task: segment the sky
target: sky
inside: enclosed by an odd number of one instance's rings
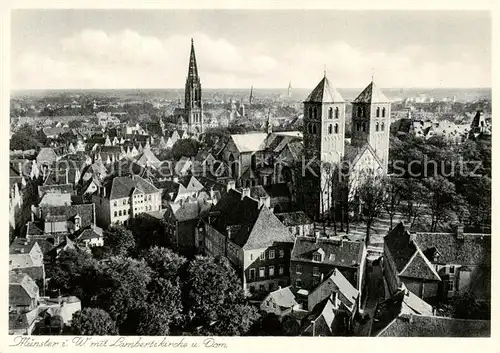
[[[57,10],[16,10],[11,13],[11,89],[91,89],[136,88],[180,88],[184,86],[187,73],[191,37],[194,41],[202,88],[278,88],[287,87],[289,82],[296,88],[313,88],[326,73],[334,85],[340,88],[363,88],[373,77],[379,86],[397,88],[470,88],[491,86],[491,16],[487,11],[391,11],[383,10],[361,11],[323,10]]]

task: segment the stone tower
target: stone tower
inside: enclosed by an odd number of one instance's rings
[[[352,103],[352,145],[360,147],[367,143],[374,149],[376,154],[383,163],[382,168],[387,172],[388,165],[391,104],[390,100],[384,95],[372,80],[372,81],[358,96]]]
[[[305,164],[315,160],[312,164],[318,172],[317,176],[311,175],[303,177],[304,206],[311,217],[317,219],[329,211],[332,203],[331,197],[332,191],[332,176],[326,173],[320,164],[326,162],[337,166],[344,156],[345,120],[345,102],[340,94],[329,81],[325,73],[325,76],[307,98],[304,102],[304,123],[303,127]]]
[[[188,133],[193,134],[198,134],[203,133],[204,129],[203,113],[202,96],[201,85],[198,73],[193,39],[191,39],[191,50],[190,54],[188,74],[185,87],[185,116],[188,126]]]

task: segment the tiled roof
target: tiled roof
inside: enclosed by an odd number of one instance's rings
[[[335,306],[331,295],[323,300],[314,307],[312,311],[309,315],[302,319],[303,327],[302,331],[302,335],[307,336],[313,335],[313,328],[314,330],[314,336],[332,336],[332,325],[335,318]],[[313,326],[311,320],[314,321],[314,329]]]
[[[274,302],[281,308],[286,309],[291,308],[299,303],[295,300],[295,293],[292,291],[292,287],[288,287],[282,288],[277,290],[270,293],[269,296],[273,298]]]
[[[381,91],[376,84],[372,81],[358,96],[353,102],[356,103],[390,103],[390,101]]]
[[[107,187],[111,186],[108,194],[110,199],[116,199],[125,198],[130,196],[132,191],[136,188],[147,194],[155,193],[160,191],[156,187],[146,180],[139,176],[136,175],[132,177],[116,177],[112,179],[111,183]]]
[[[276,215],[281,222],[287,227],[301,225],[310,224],[314,223],[310,219],[306,214],[305,212],[301,211],[295,211],[297,212],[277,213]]]
[[[28,329],[31,326],[38,316],[38,308],[36,308],[26,313],[21,314],[15,313],[9,313],[9,329],[12,330]]]
[[[326,76],[325,76],[308,96],[305,101],[305,103],[343,103],[345,102],[343,98],[338,91],[330,82]]]
[[[437,263],[448,264],[473,265],[489,265],[491,262],[491,236],[486,234],[469,234],[465,233],[463,239],[458,239],[455,233],[415,233],[415,240],[425,255],[428,250],[434,248],[438,251],[439,255]]]
[[[359,266],[362,258],[363,243],[343,240],[338,240],[322,238],[317,239],[313,237],[297,237],[293,249],[291,257],[291,261],[301,261],[312,262],[314,253],[320,249],[321,249],[325,252],[323,264],[342,267],[355,267]]]
[[[40,196],[47,193],[69,193],[69,194],[73,193],[73,185],[71,184],[57,184],[53,185],[46,185],[40,186],[38,187],[38,191]]]
[[[46,162],[50,162],[51,163],[56,160],[57,156],[53,149],[51,148],[41,148],[36,158],[38,163]]]
[[[407,315],[401,315],[391,322],[386,329],[381,332],[379,336],[386,337],[476,337],[489,337],[491,334],[491,321],[487,320],[466,320],[435,316]]]
[[[48,220],[53,219],[62,220],[66,220],[71,221],[78,214],[81,219],[81,227],[84,228],[95,224],[94,213],[94,204],[78,204],[80,205],[62,206],[46,206],[40,207],[41,211],[42,219]]]
[[[421,251],[418,248],[414,255],[404,269],[400,272],[399,276],[422,279],[431,280],[435,280],[440,281],[441,279],[435,269],[429,261]]]
[[[266,146],[265,142],[268,134],[264,133],[247,133],[245,134],[239,134],[231,135],[231,139],[232,139],[236,147],[240,153],[247,152],[251,152],[260,151],[264,150]]]
[[[27,294],[32,298],[36,298],[39,293],[39,289],[37,285],[33,279],[28,275],[24,273],[17,273],[11,271],[9,274],[9,286],[18,286],[22,287]]]
[[[384,239],[385,245],[390,251],[392,257],[395,263],[398,273],[401,272],[416,252],[417,248],[410,238],[410,233],[405,227],[403,223],[400,223],[395,227],[386,235]]]
[[[103,237],[103,233],[102,229],[96,226],[97,227],[90,227],[85,229],[78,235],[77,240],[89,240]]]
[[[235,237],[234,242],[245,249],[256,249],[270,246],[277,242],[278,243],[293,243],[294,239],[288,230],[266,206],[262,206],[258,216],[249,234],[246,227],[242,227]]]

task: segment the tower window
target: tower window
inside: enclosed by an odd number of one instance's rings
[[[376,117],[380,117],[380,107],[377,107],[376,110]]]
[[[376,126],[376,131],[379,131],[379,124],[377,121]],[[377,107],[377,109],[378,109],[378,108]]]
[[[333,110],[330,106],[328,113],[328,118],[331,119],[333,118]]]
[[[339,109],[337,106],[335,109],[335,119],[338,119],[339,117]]]
[[[328,127],[328,134],[332,134],[332,124],[329,124]]]
[[[338,134],[338,124],[335,124],[334,131],[335,134]]]
[[[315,106],[313,109],[313,118],[316,119],[317,117],[317,109]]]
[[[362,108],[359,106],[358,105],[357,112],[357,116],[360,117],[362,116]]]
[[[358,121],[356,124],[356,131],[360,131],[360,124]]]
[[[381,131],[384,131],[385,125],[382,121],[381,126]]]
[[[311,120],[312,118],[312,107],[309,107],[308,111],[308,115]]]
[[[313,134],[316,135],[317,133],[317,129],[316,124],[313,124],[312,129],[313,127]]]
[[[364,123],[362,123],[362,131],[365,132],[366,132],[366,124]]]
[[[382,117],[385,117],[386,113],[386,110],[384,106],[382,109]]]

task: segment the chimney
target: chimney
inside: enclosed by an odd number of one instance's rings
[[[260,197],[259,200],[259,208],[264,205],[268,208],[270,208],[270,197],[268,196],[264,196],[266,197]]]
[[[456,235],[457,239],[463,240],[464,238],[464,225],[461,223],[460,223],[456,225]]]
[[[236,185],[235,186],[235,181],[233,180],[229,180],[227,184],[227,191],[228,191],[232,189],[234,190]]]
[[[242,200],[246,195],[246,197],[250,197],[250,189],[248,188],[243,188],[241,192],[242,197],[241,195]]]

